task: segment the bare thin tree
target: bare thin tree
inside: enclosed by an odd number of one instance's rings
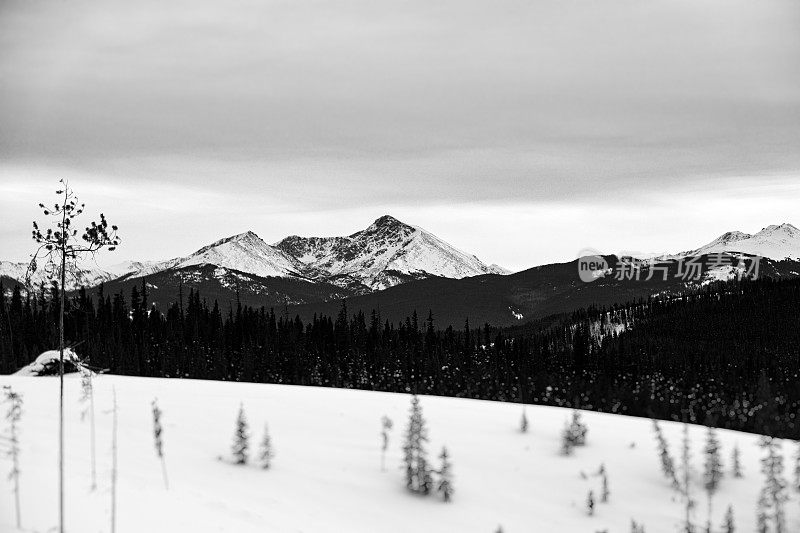
[[[59,314],[59,489],[59,532],[64,533],[64,379],[64,321],[66,278],[68,269],[74,274],[78,271],[78,263],[81,258],[93,255],[104,247],[111,251],[119,244],[116,226],[109,226],[102,212],[99,221],[92,221],[83,231],[80,236],[74,221],[84,212],[85,204],[79,204],[77,196],[63,178],[60,182],[62,187],[55,192],[59,199],[52,207],[39,203],[45,217],[50,217],[52,227],[42,230],[37,223],[33,222],[32,238],[39,246],[33,254],[28,268],[26,284],[30,286],[30,276],[38,270],[40,258],[44,261],[44,270],[48,277],[59,282],[60,309]]]
[[[19,454],[20,450],[19,443],[19,432],[18,425],[21,418],[22,410],[22,398],[20,394],[12,390],[11,386],[3,386],[4,397],[4,402],[9,403],[6,418],[9,424],[8,434],[4,439],[8,444],[7,454],[11,457],[12,463],[12,468],[9,474],[9,479],[13,480],[14,485],[13,490],[15,498],[16,525],[17,529],[21,529],[20,493],[19,488]]]
[[[158,406],[156,398],[152,401],[153,425],[154,441],[156,453],[160,460],[162,468],[162,475],[165,485],[165,489],[169,488],[166,466],[163,448],[163,428],[161,421],[162,412]]]

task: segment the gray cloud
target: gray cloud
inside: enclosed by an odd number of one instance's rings
[[[245,194],[302,210],[474,202],[612,201],[628,195],[704,180],[723,188],[732,176],[799,175],[800,157],[800,4],[793,0],[754,2],[749,0],[473,1],[338,2],[242,1],[0,0],[0,179],[11,180],[20,167],[62,169],[99,180],[122,180],[154,187],[158,183]]]

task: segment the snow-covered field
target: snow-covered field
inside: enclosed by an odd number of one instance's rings
[[[431,441],[427,450],[435,467],[441,446],[446,444],[453,462],[455,495],[452,503],[443,503],[437,495],[417,496],[405,491],[400,449],[410,403],[408,395],[276,385],[102,376],[95,378],[99,488],[90,492],[89,423],[81,420],[80,379],[73,375],[66,381],[67,532],[91,533],[110,530],[111,398],[115,386],[119,405],[119,469],[117,527],[118,532],[407,532],[457,532],[494,533],[501,524],[504,532],[629,532],[631,519],[644,524],[648,533],[676,532],[683,512],[682,504],[661,474],[650,420],[587,412],[588,443],[569,457],[559,455],[560,433],[571,411],[550,407],[528,407],[529,432],[519,432],[521,409],[519,405],[438,397],[421,397]],[[23,531],[50,531],[57,523],[57,378],[0,376],[0,385],[10,385],[25,397],[21,430],[21,487]],[[720,431],[726,473],[715,501],[713,522],[717,531],[728,504],[733,505],[738,531],[755,531],[756,502],[762,481],[756,435]],[[267,422],[277,455],[270,471],[255,465],[235,466],[219,458],[229,454],[240,401],[250,422],[253,456]],[[705,428],[691,427],[695,495],[698,500],[695,522],[705,525],[706,504],[701,477]],[[156,396],[163,413],[165,451],[170,487],[165,489],[153,444],[151,402]],[[14,531],[13,495],[6,475],[11,461],[0,461],[0,531]],[[611,501],[597,504],[594,517],[584,510],[588,490],[600,493],[600,478],[592,475],[603,462],[609,474]],[[385,472],[381,472],[380,419],[387,414],[394,422]],[[786,506],[788,531],[800,531],[800,506],[795,492]],[[735,479],[728,474],[733,443],[741,447],[745,478]],[[661,423],[677,461],[680,453],[681,424]],[[795,443],[783,442],[787,475],[791,475]]]

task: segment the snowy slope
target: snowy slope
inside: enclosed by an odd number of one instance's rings
[[[80,267],[73,273],[67,273],[66,285],[69,290],[77,289],[82,286],[94,286],[106,281],[120,277],[117,273],[105,269],[85,265]],[[18,282],[23,285],[26,285],[26,274],[29,262],[18,262],[0,261],[0,276],[6,276]],[[44,283],[47,287],[51,283],[47,273],[44,268],[44,263],[40,261],[39,268],[31,277],[30,282],[32,286],[37,287]]]
[[[529,433],[517,431],[521,410],[519,405],[439,397],[420,398],[430,433],[429,455],[435,467],[440,446],[446,445],[452,457],[455,495],[448,505],[435,496],[421,497],[406,493],[400,466],[409,395],[304,387],[222,382],[103,376],[95,378],[99,485],[95,492],[89,492],[89,424],[81,421],[79,379],[73,375],[66,378],[67,532],[109,532],[111,392],[115,387],[119,404],[119,473],[117,521],[119,532],[346,532],[493,533],[501,524],[505,533],[530,532],[556,533],[629,532],[631,518],[645,525],[647,533],[675,533],[684,510],[662,475],[650,420],[587,412],[588,443],[569,458],[559,455],[559,435],[570,411],[551,407],[528,407]],[[0,376],[0,385],[11,385],[24,396],[21,467],[22,518],[25,531],[48,531],[57,524],[57,379]],[[756,435],[720,430],[726,473],[714,502],[713,521],[717,532],[727,505],[734,506],[737,531],[754,531],[756,502],[762,481]],[[229,453],[236,413],[242,402],[251,428],[253,454],[267,422],[277,456],[268,472],[254,465],[234,466],[217,458]],[[704,428],[692,427],[693,492],[696,498],[695,523],[705,525],[706,501],[702,491]],[[165,490],[153,446],[150,402],[156,396],[163,413],[165,453],[170,486]],[[595,516],[588,517],[583,507],[589,489],[599,495],[600,479],[592,475],[603,462],[609,472],[610,503],[598,503]],[[6,475],[0,476],[0,531],[13,531],[13,498]],[[387,473],[380,470],[380,417],[385,414],[394,420],[387,458]],[[797,492],[789,491],[787,531],[800,531],[800,509]],[[741,447],[745,478],[736,480],[728,474],[733,444]],[[682,425],[662,422],[673,456],[678,457]],[[783,442],[786,472],[790,477],[794,443]]]
[[[725,252],[737,252],[760,256],[778,260],[789,258],[794,259],[800,259],[800,230],[788,223],[777,225],[771,225],[752,235],[738,231],[728,232],[699,248],[678,254],[675,257],[697,256],[714,253]]]
[[[343,276],[353,279],[373,289],[383,289],[411,279],[438,276],[458,279],[488,273],[509,273],[496,265],[487,266],[476,257],[461,251],[421,228],[406,224],[386,214],[364,230],[346,237],[310,238],[295,236],[287,237],[274,245],[312,268],[331,277]]]
[[[249,231],[244,233],[221,239],[198,250],[189,256],[176,258],[161,262],[146,264],[140,269],[132,274],[131,277],[140,277],[175,268],[204,265],[212,265],[226,269],[230,269],[262,277],[291,277],[300,276],[305,267],[302,263],[275,247],[271,246],[265,242],[253,232]]]
[[[133,274],[150,268],[158,263],[155,261],[126,261],[106,267],[106,270],[110,273],[117,277],[125,276],[129,274]]]

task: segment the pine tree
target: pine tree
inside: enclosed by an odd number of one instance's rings
[[[163,428],[161,422],[161,417],[162,413],[157,404],[157,399],[152,400],[153,427],[154,441],[156,453],[161,462],[162,470],[162,476],[165,484],[165,488],[169,488],[167,473],[163,448]]]
[[[269,469],[271,465],[271,462],[275,455],[272,446],[271,440],[268,429],[268,427],[265,423],[263,437],[261,442],[259,456],[259,460],[262,468]]]
[[[450,502],[451,499],[454,492],[452,485],[452,474],[451,470],[452,466],[449,460],[446,448],[443,446],[440,456],[441,463],[438,471],[439,479],[437,487],[438,492],[442,495],[444,502]]]
[[[428,440],[427,432],[418,396],[412,395],[411,408],[405,442],[403,447],[406,481],[407,488],[413,492],[428,494],[431,490],[432,486],[431,471],[428,465],[425,444]]]
[[[733,510],[732,506],[729,505],[727,509],[726,513],[724,517],[724,522],[722,526],[722,533],[735,533],[734,517]]]
[[[639,524],[634,520],[632,518],[631,525],[631,533],[645,533],[645,529],[643,524]]]
[[[681,492],[681,486],[678,480],[673,459],[669,452],[668,445],[660,426],[657,420],[653,419],[653,424],[656,437],[661,464],[662,471],[664,475],[670,482],[672,486],[677,492]]]
[[[762,467],[762,472],[765,476],[765,484],[762,490],[762,497],[766,505],[767,513],[771,507],[775,533],[784,533],[786,530],[784,504],[788,499],[786,492],[787,483],[783,476],[783,457],[779,452],[777,440],[771,437],[763,436],[759,445],[765,450],[767,456],[761,459]]]
[[[565,456],[569,456],[572,454],[574,445],[573,442],[572,434],[569,423],[565,423],[565,427],[562,431],[561,446],[561,454]]]
[[[710,533],[711,527],[712,505],[713,497],[719,486],[723,473],[722,464],[720,454],[720,445],[714,427],[708,427],[706,444],[704,450],[705,454],[704,471],[704,486],[707,494],[708,502],[708,509],[707,526],[706,528]]]
[[[232,453],[235,464],[246,464],[248,456],[249,440],[248,427],[243,408],[241,404],[237,418],[234,437],[234,442],[232,446]]]
[[[4,439],[7,443],[7,448],[6,453],[11,458],[12,466],[7,479],[13,480],[13,488],[15,503],[16,528],[21,529],[20,493],[19,486],[20,469],[19,468],[19,455],[20,451],[19,438],[19,430],[18,426],[22,413],[22,397],[9,386],[3,386],[4,402],[9,404],[8,410],[6,414],[6,420],[8,423],[8,429]]]
[[[381,420],[381,424],[382,428],[381,433],[382,439],[381,462],[381,470],[384,471],[386,470],[385,465],[385,458],[386,452],[388,448],[389,442],[389,432],[393,426],[393,422],[388,416],[384,415]]]
[[[794,457],[795,461],[794,476],[794,489],[800,492],[800,441],[796,445],[796,451]]]
[[[757,533],[768,533],[769,528],[768,524],[770,516],[768,509],[769,509],[768,494],[766,490],[762,488],[757,505],[757,524],[756,529]]]
[[[601,500],[602,503],[607,503],[610,495],[607,472],[603,468],[601,476],[602,481]]]
[[[737,443],[734,447],[732,453],[731,462],[732,460],[732,473],[735,478],[742,478],[743,474],[740,457],[740,451]]]
[[[685,506],[685,515],[683,529],[683,533],[694,533],[695,529],[691,517],[695,503],[691,496],[691,457],[690,450],[689,427],[687,423],[684,423],[683,431],[682,462],[682,469],[683,481],[681,489],[683,493]]]
[[[523,405],[522,415],[520,425],[520,430],[522,433],[526,433],[528,429],[528,419],[527,419],[525,407]]]
[[[26,275],[26,282],[39,269],[38,261],[41,257],[45,261],[44,270],[50,279],[58,280],[59,308],[58,314],[59,324],[59,445],[59,533],[64,533],[65,496],[64,481],[64,364],[65,339],[64,330],[66,286],[67,270],[73,273],[78,270],[77,265],[81,257],[94,254],[103,248],[113,251],[120,243],[116,226],[109,226],[102,212],[99,221],[94,221],[84,229],[80,237],[74,221],[84,212],[85,204],[78,204],[78,198],[63,178],[60,182],[62,187],[55,192],[59,199],[52,208],[40,203],[44,216],[53,218],[53,227],[43,232],[34,220],[32,236],[39,248],[33,253]]]
[[[595,502],[593,492],[590,490],[588,493],[586,504],[587,508],[587,513],[589,516],[593,516],[594,512]]]
[[[581,421],[581,413],[576,410],[573,413],[573,418],[569,428],[570,436],[573,446],[582,446],[586,444],[586,441],[588,430],[587,426]]]

